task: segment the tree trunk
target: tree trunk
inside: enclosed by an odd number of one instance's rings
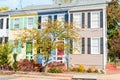
[[[45,69],[45,73],[49,72],[48,71],[48,64],[46,64]]]

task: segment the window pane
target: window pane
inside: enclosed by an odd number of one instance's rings
[[[93,13],[92,14],[92,28],[99,28],[100,26],[100,13],[99,12],[95,12]]]
[[[74,54],[81,54],[82,52],[82,39],[78,39],[74,41]]]
[[[91,44],[92,48],[91,46],[92,51],[91,49],[92,53],[93,54],[99,54],[100,53],[100,49],[99,51],[100,47],[99,38],[92,38],[92,46]]]
[[[42,16],[41,25],[42,23],[42,28],[43,28],[47,27],[45,25],[46,22],[48,22],[48,16]]]
[[[33,27],[33,17],[29,17],[28,20],[28,27],[31,28]]]
[[[82,17],[81,13],[77,13],[79,14],[73,14],[73,22],[74,26],[79,27],[83,26],[82,25]]]
[[[58,21],[62,21],[60,22],[64,21],[64,14],[59,14],[61,15],[57,15]]]
[[[64,25],[64,14],[60,14],[58,15],[57,16],[57,20],[61,22],[62,28]]]
[[[14,28],[17,29],[19,29],[19,18],[15,18],[14,24]]]

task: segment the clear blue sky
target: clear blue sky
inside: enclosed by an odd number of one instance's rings
[[[53,3],[52,0],[21,0],[22,3],[22,7],[24,7],[30,5],[39,5],[52,4]],[[20,9],[21,8],[20,1],[20,0],[0,0],[0,7],[5,6],[7,6],[11,9],[19,8]]]

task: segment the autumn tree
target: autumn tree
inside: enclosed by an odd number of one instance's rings
[[[50,22],[52,21],[47,21],[44,23],[39,25],[46,27],[40,30],[40,31],[36,29],[25,29],[22,31],[20,32],[22,32],[19,36],[21,37],[17,38],[21,40],[21,41],[25,43],[27,42],[34,41],[34,47],[36,50],[37,52],[39,49],[39,53],[37,53],[44,56],[46,65],[45,64],[46,70],[45,70],[47,73],[47,67],[49,59],[51,56],[51,51],[57,49],[55,48],[60,48],[60,49],[64,47],[67,51],[67,54],[71,53],[69,52],[68,51],[70,49],[70,45],[69,40],[72,39],[76,40],[74,39],[79,38],[79,32],[80,32],[78,28],[74,27],[73,24],[69,24],[64,21],[62,22],[55,20],[57,21]],[[65,39],[67,43],[67,44],[59,46],[56,44],[58,44],[57,39],[61,40]],[[25,35],[22,35],[23,34]]]
[[[120,45],[114,41],[120,42],[118,41],[120,40],[116,38],[119,38],[119,27],[118,22],[120,22],[120,16],[119,18],[120,14],[120,6],[118,2],[116,1],[118,0],[111,0],[113,1],[109,3],[107,9],[107,27],[108,31],[107,29],[108,39],[108,46],[109,50],[108,57],[109,59],[113,58],[113,60],[115,60],[114,57],[115,59],[114,55],[115,57],[118,52],[119,54],[118,50],[119,51],[118,49],[120,49],[119,47]],[[116,49],[115,47],[116,44]]]
[[[109,58],[110,62],[115,61],[116,61],[116,59],[120,58],[120,29],[118,32],[118,35],[113,37],[110,39],[109,40],[109,44],[112,45],[109,50],[110,51],[108,55],[109,55]]]

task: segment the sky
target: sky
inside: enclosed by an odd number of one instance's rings
[[[0,7],[6,6],[10,8],[8,9],[13,9],[17,8],[20,9],[21,7],[20,0],[0,0]],[[21,0],[22,6],[23,7],[30,5],[39,5],[52,4],[52,0]]]

